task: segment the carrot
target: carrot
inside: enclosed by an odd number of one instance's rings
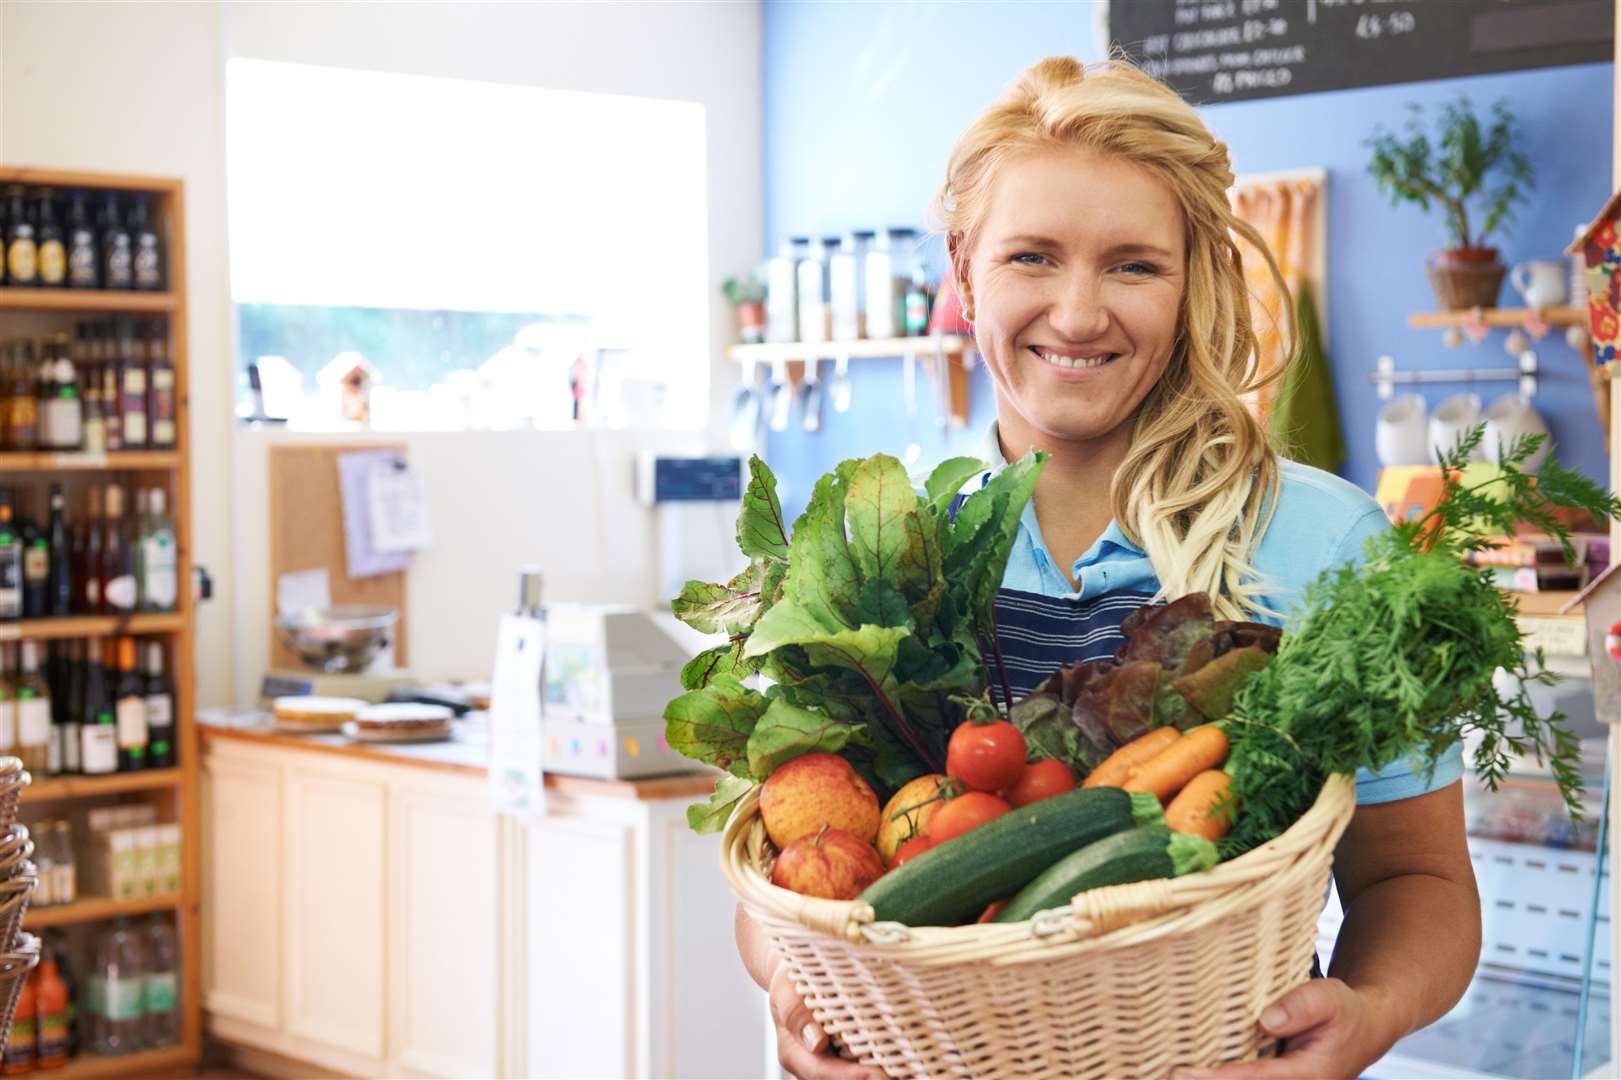
[[[1174,831],[1202,837],[1213,842],[1222,838],[1230,828],[1236,803],[1223,804],[1224,798],[1230,797],[1231,777],[1223,771],[1211,769],[1200,773],[1187,783],[1166,809],[1165,816],[1166,825]]]
[[[1123,786],[1129,792],[1151,792],[1164,804],[1198,774],[1221,765],[1228,753],[1228,739],[1218,725],[1207,724],[1192,729],[1163,751],[1140,766]]]
[[[1174,727],[1162,727],[1153,730],[1116,750],[1090,773],[1084,782],[1083,787],[1118,787],[1124,785],[1136,767],[1152,759],[1182,737],[1180,732]]]
[[[990,902],[984,910],[976,920],[976,923],[990,923],[1010,901],[1011,897]]]

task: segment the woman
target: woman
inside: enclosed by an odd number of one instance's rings
[[[1062,662],[1113,655],[1122,617],[1144,601],[1206,591],[1222,616],[1281,620],[1303,585],[1326,567],[1357,558],[1367,537],[1389,526],[1371,497],[1332,475],[1278,459],[1239,396],[1261,384],[1240,258],[1232,232],[1266,250],[1252,229],[1232,216],[1226,193],[1233,180],[1225,148],[1173,92],[1125,64],[1087,69],[1070,58],[1037,63],[962,135],[935,208],[943,220],[954,279],[996,389],[998,415],[985,453],[998,465],[1036,447],[1052,455],[1027,506],[998,601],[999,630],[1017,693],[1026,693]],[[1334,873],[1346,915],[1327,976],[1294,988],[1261,1014],[1262,1028],[1285,1041],[1279,1058],[1217,1069],[1222,1078],[1355,1076],[1404,1035],[1444,1015],[1468,985],[1479,951],[1479,904],[1464,835],[1457,751],[1430,772],[1405,762],[1358,781],[1359,810],[1335,852]],[[834,1080],[882,1074],[837,1058],[758,930],[739,907],[737,939],[750,974],[769,991],[783,1067],[803,1080]]]

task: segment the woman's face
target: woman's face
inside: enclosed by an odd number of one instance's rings
[[[957,281],[972,315],[978,344],[997,387],[999,424],[1009,452],[1020,453],[1031,444],[1050,449],[1057,443],[1088,443],[1131,430],[1124,425],[1165,370],[1175,342],[1185,279],[1184,219],[1180,206],[1167,184],[1134,163],[1081,148],[1030,153],[1004,163],[993,178],[988,208],[971,252],[957,254]]]

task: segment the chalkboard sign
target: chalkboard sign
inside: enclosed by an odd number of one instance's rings
[[[1615,10],[1611,0],[1111,0],[1108,36],[1134,60],[1194,103],[1208,104],[1349,88],[1612,60]]]

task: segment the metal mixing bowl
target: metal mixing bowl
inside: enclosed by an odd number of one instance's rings
[[[322,609],[307,609],[278,616],[275,623],[281,641],[309,667],[329,673],[351,673],[364,671],[389,642],[391,631],[398,619],[398,610],[389,607],[356,605],[337,605]]]

